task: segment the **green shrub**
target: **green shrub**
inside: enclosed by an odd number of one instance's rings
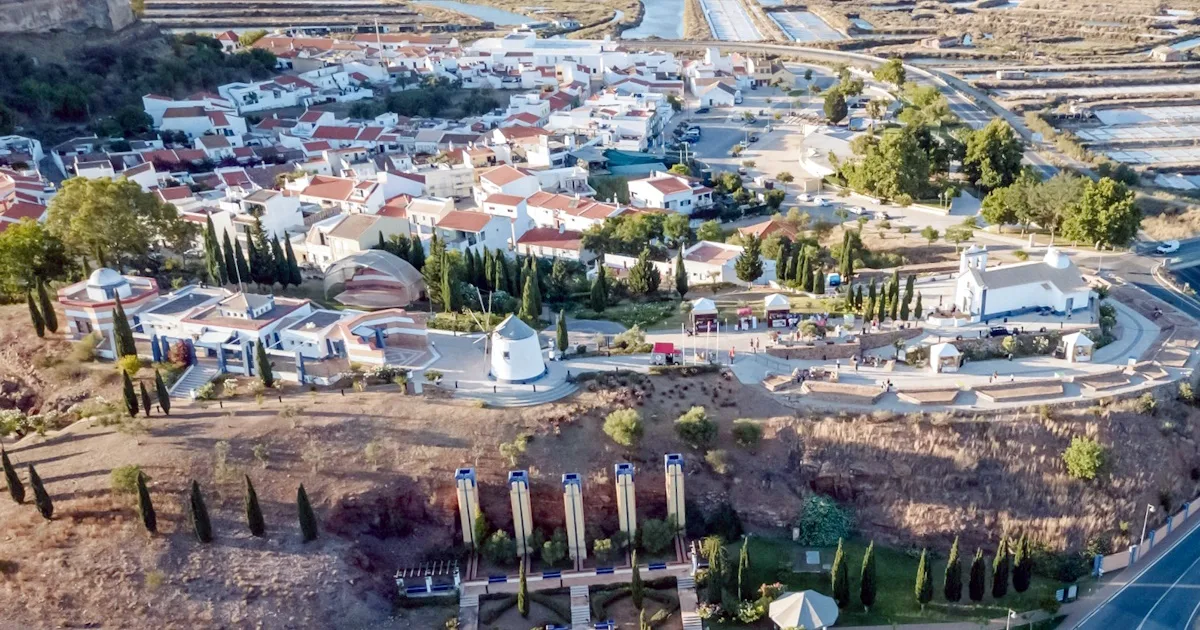
[[[1018,260],[1023,262],[1029,259],[1029,254],[1023,250],[1017,250],[1012,253]]]
[[[676,527],[669,522],[655,519],[648,519],[642,523],[638,531],[641,541],[642,549],[652,554],[662,553],[671,545],[676,533]]]
[[[716,440],[718,428],[716,423],[708,417],[704,407],[700,406],[694,406],[679,417],[675,422],[675,426],[678,436],[694,448],[701,449],[709,446]]]
[[[738,445],[746,448],[750,448],[755,446],[762,440],[763,430],[760,424],[753,420],[749,419],[739,419],[734,421],[732,429],[732,434],[735,441]]]
[[[1106,453],[1104,447],[1092,438],[1078,436],[1073,438],[1069,447],[1063,452],[1062,457],[1069,475],[1074,478],[1084,480],[1094,480],[1103,467]]]
[[[727,475],[733,472],[732,464],[728,461],[728,453],[720,449],[714,449],[705,454],[705,461],[718,475]]]
[[[821,495],[808,497],[803,506],[797,524],[800,530],[799,542],[803,545],[816,546],[831,546],[837,544],[839,539],[848,538],[852,530],[853,522],[851,515],[831,498]]]
[[[640,440],[644,432],[640,415],[636,410],[627,408],[614,411],[607,415],[603,427],[604,432],[619,445],[627,447],[635,447]]]
[[[495,565],[503,565],[511,563],[515,557],[516,551],[515,541],[513,541],[505,530],[497,530],[484,542],[483,554],[488,561]]]
[[[140,466],[131,464],[114,468],[110,474],[111,484],[113,491],[123,494],[135,494],[137,491],[137,482],[138,476],[142,473]]]
[[[116,362],[118,369],[125,372],[131,377],[135,377],[142,367],[142,362],[140,358],[134,355],[128,355],[119,358]]]

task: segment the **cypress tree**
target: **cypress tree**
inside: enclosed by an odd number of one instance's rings
[[[6,451],[0,448],[0,463],[2,465],[6,483],[10,496],[16,504],[22,504],[25,497],[25,490],[23,484],[14,468]]]
[[[559,351],[565,353],[568,346],[568,333],[566,324],[565,311],[560,309],[556,330],[556,346]]]
[[[877,298],[877,293],[876,280],[872,278],[869,288],[868,294],[869,304],[873,304]],[[873,311],[869,311],[870,314],[873,315]]]
[[[224,231],[222,239],[222,254],[225,263],[227,283],[236,283],[239,271],[235,251],[228,231]]]
[[[418,271],[422,271],[424,267],[426,259],[424,245],[419,237],[414,237],[409,253],[409,261]]]
[[[815,273],[814,280],[813,293],[820,295],[825,294],[826,284],[826,276],[823,267],[818,267]]]
[[[204,543],[209,543],[213,541],[213,535],[212,528],[207,509],[198,483],[194,479],[191,484],[190,499],[190,516],[194,532],[199,542]]]
[[[641,608],[645,593],[644,584],[640,575],[640,569],[636,550],[634,550],[631,555],[632,570],[630,584],[631,598],[636,608]]]
[[[137,478],[138,512],[147,531],[151,533],[157,533],[157,524],[156,515],[146,483],[146,476],[139,471]]]
[[[607,308],[608,301],[607,273],[602,261],[597,266],[597,273],[592,284],[590,294],[590,306],[592,310],[601,313]]]
[[[846,608],[850,602],[850,586],[847,563],[844,548],[844,541],[840,538],[831,571],[831,577],[833,597],[837,603],[838,607],[842,609]]]
[[[861,308],[863,304],[863,288],[860,283],[857,287],[856,293],[854,299],[854,308]]]
[[[256,492],[248,475],[245,475],[245,497],[244,504],[248,527],[253,536],[258,537],[262,537],[265,532],[265,523]]]
[[[879,322],[885,321],[887,317],[887,304],[886,295],[880,295],[877,300],[877,313],[876,315]]]
[[[907,296],[900,302],[899,313],[899,317],[901,321],[906,321],[909,319],[910,311],[910,300],[911,296]]]
[[[917,320],[921,319],[923,314],[921,294],[917,292],[916,297],[915,305],[913,311],[913,318]]]
[[[811,267],[812,261],[806,253],[801,259],[799,270],[796,275],[796,279],[800,282],[800,289],[805,292],[811,292],[813,287],[813,280]]]
[[[1002,536],[993,563],[993,573],[992,594],[994,599],[1001,599],[1006,595],[1008,590],[1011,565],[1011,557],[1009,553],[1008,543],[1006,538]]]
[[[744,599],[745,584],[747,580],[750,566],[748,551],[748,542],[749,538],[745,537],[739,554],[737,584],[738,594],[739,599]]]
[[[289,273],[289,282],[294,286],[300,286],[304,280],[290,239],[285,231],[284,238],[285,260]]]
[[[782,281],[786,279],[788,274],[788,265],[791,258],[791,241],[785,237],[780,239],[779,246],[779,250],[776,257],[776,274],[778,279]]]
[[[529,609],[527,577],[527,571],[526,566],[528,561],[523,557],[519,559],[519,580],[517,598],[517,608],[520,615],[524,617],[529,617]]]
[[[689,290],[689,285],[687,273],[683,258],[681,249],[677,254],[675,265],[675,289],[682,300]]]
[[[221,244],[217,237],[211,215],[207,215],[203,241],[206,271],[208,280],[212,285],[219,286],[225,284],[226,277],[225,262],[221,255]]]
[[[481,258],[482,268],[478,271],[481,275],[482,281],[481,288],[490,291],[493,289],[494,269],[494,259],[486,245],[483,249]]]
[[[492,285],[494,291],[509,292],[508,266],[504,256],[499,249],[494,252],[493,274]]]
[[[906,277],[904,293],[904,304],[911,306],[911,302],[915,294],[915,275],[911,274]]]
[[[155,385],[156,395],[160,409],[165,415],[169,415],[170,407],[170,400],[168,390],[159,371],[155,368]]]
[[[525,280],[519,317],[530,323],[536,322],[541,311],[537,310],[536,299],[536,280],[532,275],[528,275]]]
[[[31,320],[35,330],[36,335],[40,338],[44,338],[45,334],[45,321],[35,302],[31,292],[27,291],[26,294],[28,308]]]
[[[985,587],[986,571],[984,561],[983,553],[981,549],[977,549],[977,552],[972,562],[970,569],[968,590],[970,599],[975,602],[979,602],[983,599],[985,592]]]
[[[476,264],[475,257],[472,250],[468,249],[465,256],[465,278],[468,283],[475,284],[476,282]]]
[[[441,265],[441,296],[443,312],[453,312],[457,310],[455,285],[450,267],[448,255],[443,254]]]
[[[943,592],[945,599],[949,602],[957,602],[961,600],[962,594],[962,570],[958,537],[956,536],[949,553],[948,562],[946,567]]]
[[[117,358],[131,355],[136,356],[137,352],[135,343],[130,325],[119,296],[115,299],[115,305],[113,313],[113,333]]]
[[[139,381],[141,405],[146,418],[150,416],[151,406],[151,398],[144,381]]]
[[[1028,539],[1024,534],[1017,540],[1013,562],[1012,580],[1014,590],[1018,593],[1024,593],[1029,587],[1031,583],[1032,571],[1032,562],[1030,544]]]
[[[277,280],[276,273],[277,261],[273,247],[262,227],[260,218],[256,220],[252,228],[250,237],[248,241],[254,243],[250,256],[251,273],[256,284],[265,287],[271,287]]]
[[[287,264],[286,258],[277,235],[271,239],[271,244],[272,259],[274,262],[272,269],[274,275],[272,284],[279,283],[282,289],[286,289],[291,280],[291,272]]]
[[[52,520],[54,510],[53,503],[50,496],[46,490],[40,477],[37,473],[33,465],[28,465],[28,471],[31,487],[33,491],[35,505],[38,511],[45,520]]]
[[[252,277],[248,260],[246,255],[242,248],[241,241],[237,240],[234,244],[235,260],[238,274],[234,276],[233,280],[239,283],[239,285],[252,281]],[[248,245],[253,253],[253,242],[247,238]]]
[[[139,409],[139,404],[132,381],[128,373],[122,370],[123,384],[123,396],[127,411],[131,417],[136,417]]]
[[[273,387],[274,379],[269,357],[261,340],[256,341],[255,359],[256,367],[258,370],[261,382],[268,388]]]
[[[375,249],[387,251],[387,245],[381,229],[378,233],[378,241]]]
[[[921,605],[921,610],[932,598],[933,590],[932,585],[931,570],[931,564],[927,557],[927,550],[923,549],[918,566],[915,587],[915,594],[917,602]]]
[[[869,297],[866,301],[863,311],[863,317],[866,323],[874,319],[875,311],[875,297]]]
[[[298,489],[297,496],[298,515],[304,543],[314,540],[318,537],[318,529],[317,520],[302,483]]]
[[[47,330],[52,333],[57,332],[58,325],[56,312],[49,296],[45,282],[40,277],[37,281],[37,289],[40,311]]]
[[[872,540],[864,554],[860,576],[860,600],[865,610],[869,610],[876,600],[877,586],[877,576],[876,563],[874,553],[874,544]]]

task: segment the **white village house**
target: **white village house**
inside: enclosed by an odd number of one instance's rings
[[[956,282],[955,304],[960,311],[983,320],[1012,316],[1047,309],[1059,316],[1092,309],[1096,296],[1068,255],[1053,247],[1048,248],[1042,260],[987,268],[987,247],[973,246],[961,253],[959,271]]]

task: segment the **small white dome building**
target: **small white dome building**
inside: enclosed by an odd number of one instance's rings
[[[95,301],[107,301],[114,300],[118,297],[126,299],[132,295],[132,287],[127,279],[115,270],[108,268],[97,268],[89,277],[86,283],[86,294],[88,299]]]
[[[542,377],[547,371],[538,334],[535,330],[514,315],[510,315],[492,332],[491,369],[491,376],[501,382],[514,383],[527,383]]]

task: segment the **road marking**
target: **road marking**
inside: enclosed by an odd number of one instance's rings
[[[1188,531],[1184,533],[1176,540],[1157,558],[1145,567],[1124,584],[1112,595],[1086,615],[1083,619],[1074,626],[1074,630],[1080,628],[1089,621],[1102,609],[1108,605],[1127,588],[1138,580],[1161,560],[1170,554],[1174,549],[1191,535],[1196,532],[1200,523],[1200,518],[1190,526]]]
[[[1142,630],[1152,614],[1162,602],[1171,592],[1188,574],[1200,561],[1200,557],[1197,558],[1177,579],[1157,601],[1146,614],[1140,624],[1138,625],[1137,630]]]
[[[1186,623],[1186,628],[1193,628],[1193,622],[1196,618],[1197,612],[1200,612],[1200,602],[1198,602],[1196,607],[1194,608],[1192,613],[1189,618],[1187,625]]]

